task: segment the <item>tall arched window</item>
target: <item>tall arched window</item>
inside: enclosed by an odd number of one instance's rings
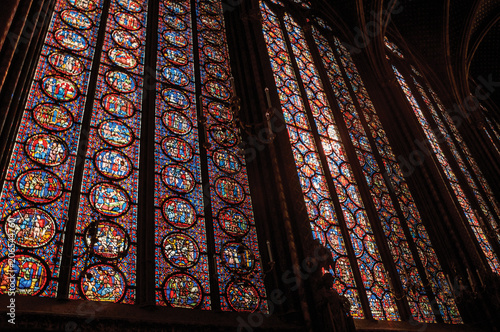
[[[455,123],[459,124],[465,120],[458,115],[454,115],[447,110],[437,95],[416,68],[409,65],[403,57],[402,53],[397,46],[386,38],[385,42],[388,49],[392,51],[387,55],[398,82],[411,106],[415,116],[423,130],[426,138],[451,188],[450,192],[454,195],[490,267],[495,273],[500,274],[500,262],[491,241],[500,242],[500,235],[498,223],[500,214],[499,206],[491,189],[460,133]]]
[[[330,272],[336,277],[335,290],[351,299],[351,315],[357,318],[374,318],[380,320],[398,320],[412,318],[418,321],[456,323],[462,322],[450,289],[415,203],[390,146],[384,130],[358,72],[348,52],[332,34],[333,29],[320,19],[307,18],[311,24],[303,28],[292,15],[283,9],[282,1],[260,1],[263,30],[274,78],[289,136],[300,182],[314,237],[330,249],[335,265]],[[431,305],[437,303],[440,312],[433,312]]]
[[[268,312],[245,160],[237,151],[240,136],[232,117],[237,106],[234,97],[221,2],[216,0],[173,1],[123,0],[57,0],[39,60],[0,196],[0,214],[4,223],[0,243],[0,293],[14,291],[18,294],[136,304],[140,292],[152,294],[157,305],[184,308],[219,309],[226,311]],[[150,280],[157,280],[154,285],[138,288],[139,269],[148,269],[154,261]],[[15,290],[10,287],[10,276],[15,275]]]

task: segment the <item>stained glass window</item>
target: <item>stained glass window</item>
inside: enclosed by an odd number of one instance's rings
[[[126,303],[136,303],[136,272],[138,264],[138,230],[151,224],[155,232],[155,292],[157,305],[181,308],[220,309],[227,311],[268,311],[255,223],[245,162],[238,150],[240,134],[232,113],[234,97],[221,1],[166,1],[155,2],[144,0],[59,0],[56,5],[15,144],[5,183],[0,198],[2,220],[6,221],[1,236],[1,293],[9,291],[7,278],[12,270],[17,275],[16,287],[19,294]],[[154,193],[154,220],[143,220],[138,212],[140,203],[149,200],[145,192],[139,192],[139,182],[146,172],[154,172],[154,186],[146,189]],[[154,155],[148,157],[144,127],[145,119],[154,119]],[[18,247],[13,266],[8,264],[9,241]],[[156,71],[147,72],[148,61],[156,65]],[[148,80],[155,80],[154,87],[148,86]],[[150,15],[158,6],[159,15]],[[148,110],[145,104],[157,106]],[[159,46],[155,50],[146,43]]]
[[[441,319],[448,323],[462,323],[448,284],[416,207],[377,115],[349,53],[335,37],[329,40],[320,32],[332,30],[325,21],[316,18],[320,28],[312,27],[309,37],[289,14],[279,15],[272,10],[272,5],[262,1],[263,31],[280,100],[314,237],[330,249],[336,268],[330,272],[337,277],[335,287],[338,293],[348,296],[351,302],[351,314],[357,318],[371,317],[381,320],[400,320],[395,300],[394,280],[390,283],[386,266],[394,264],[398,273],[391,276],[398,278],[414,320],[424,322],[436,322],[429,297],[435,298],[439,306]],[[387,241],[393,262],[383,262],[378,247],[381,241]],[[368,186],[370,200],[360,192],[357,181],[364,181]],[[378,223],[385,234],[385,239],[376,238],[371,229]],[[364,178],[356,179],[353,170],[356,166],[360,168]],[[367,213],[366,204],[373,206],[377,212],[376,217]],[[348,149],[354,150],[354,161],[349,162]],[[432,295],[423,287],[428,281],[432,286]],[[322,63],[314,63],[313,52],[319,55]],[[329,91],[340,113],[330,104]],[[361,297],[367,297],[368,306],[363,306]],[[339,203],[341,211],[335,211],[335,200]],[[397,187],[395,194],[391,194],[389,187]],[[326,71],[326,76],[321,76],[321,71]],[[313,42],[316,49],[309,49]],[[325,155],[322,163],[321,152]]]
[[[500,263],[486,235],[491,229],[499,242],[500,236],[495,230],[499,228],[497,218],[499,214],[498,204],[494,197],[491,189],[471,153],[466,143],[461,136],[452,118],[437,95],[423,79],[421,74],[413,67],[413,74],[408,74],[410,78],[409,82],[401,73],[394,63],[392,67],[399,84],[412,108],[413,112],[422,128],[435,156],[451,187],[451,191],[456,198],[489,265],[494,272],[500,273]],[[440,134],[444,142],[439,141],[437,134]],[[418,102],[415,96],[421,97],[422,103]],[[457,163],[458,169],[454,170],[453,163]],[[466,186],[460,183],[462,177],[465,181]],[[410,84],[414,86],[413,91]]]

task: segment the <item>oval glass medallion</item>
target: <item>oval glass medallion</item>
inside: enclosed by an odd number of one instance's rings
[[[205,70],[213,77],[217,79],[222,81],[226,81],[228,78],[228,74],[225,68],[220,65],[221,64],[213,63],[207,63],[205,66]]]
[[[118,4],[123,8],[131,12],[135,12],[136,13],[141,12],[142,8],[141,4],[136,1],[132,0],[117,0]]]
[[[252,271],[255,265],[255,258],[252,252],[245,244],[236,242],[229,242],[224,245],[221,251],[221,258],[224,266],[232,272],[242,274],[246,274]]]
[[[198,281],[193,277],[184,273],[177,273],[167,278],[164,283],[164,294],[166,302],[173,307],[191,309],[196,307],[201,303],[203,296],[201,287]]]
[[[0,269],[4,276],[10,276],[6,287],[4,283],[0,288],[0,294],[6,294],[14,291],[16,295],[22,295],[35,296],[40,294],[44,289],[47,283],[49,272],[46,266],[40,258],[30,255],[17,253],[13,258],[5,257],[0,263]],[[11,285],[14,288],[11,290]]]
[[[112,33],[112,37],[115,42],[120,46],[126,49],[133,50],[139,48],[140,44],[140,43],[139,39],[129,32],[124,30],[114,30]]]
[[[48,61],[53,68],[62,73],[66,75],[74,76],[79,75],[83,72],[84,68],[84,63],[76,57],[72,55],[58,52],[52,52],[48,57]]]
[[[125,190],[120,186],[110,183],[99,183],[90,189],[89,198],[90,203],[94,209],[105,216],[112,217],[118,217],[126,213],[130,206],[130,200]]]
[[[188,162],[193,156],[193,150],[189,143],[184,140],[180,138],[167,136],[162,140],[161,145],[165,154],[173,160],[179,162]]]
[[[180,69],[176,67],[172,67],[168,66],[163,68],[162,73],[163,76],[167,82],[172,84],[175,85],[181,86],[185,86],[189,84],[189,77]]]
[[[222,100],[226,100],[230,98],[231,94],[229,90],[225,85],[218,81],[213,80],[209,80],[205,85],[205,88],[210,95],[215,98],[221,99]]]
[[[61,180],[54,174],[45,170],[36,169],[32,170],[29,170],[22,173],[16,178],[16,189],[21,196],[27,200],[34,203],[43,204],[53,202],[61,196],[63,191],[63,185]]]
[[[90,29],[92,26],[92,21],[88,16],[81,12],[74,10],[65,10],[61,12],[61,19],[67,24],[71,27],[78,29],[84,29],[82,30]]]
[[[221,29],[221,24],[217,16],[203,15],[200,19],[201,21],[205,26],[206,27],[213,30],[217,30]]]
[[[164,217],[168,223],[177,228],[181,229],[185,229],[189,228],[195,224],[197,220],[196,217],[196,212],[194,208],[190,202],[182,198],[176,197],[172,197],[166,200],[165,200],[162,206],[162,212]]]
[[[211,138],[214,140],[220,145],[224,147],[231,147],[235,146],[238,142],[238,137],[234,131],[226,126],[222,125],[212,125],[209,130]]]
[[[226,291],[226,295],[229,303],[234,310],[240,312],[253,312],[259,307],[260,299],[257,289],[248,281],[244,280],[234,281],[229,284]]]
[[[168,27],[175,30],[180,31],[184,31],[187,27],[185,21],[180,18],[176,16],[170,15],[163,15],[163,20]]]
[[[85,241],[88,248],[91,248],[93,253],[104,259],[114,259],[125,256],[126,253],[129,247],[129,238],[124,228],[114,222],[104,221],[98,221],[100,222],[90,224],[85,231]]]
[[[102,107],[110,114],[120,118],[128,118],[132,116],[135,112],[134,106],[130,100],[117,94],[108,94],[102,98],[101,103]]]
[[[124,154],[117,150],[105,149],[97,152],[94,157],[94,163],[98,171],[103,175],[113,180],[121,180],[128,177],[132,171],[132,164],[129,158]]]
[[[187,95],[183,92],[179,90],[171,88],[170,88],[162,90],[162,95],[166,103],[171,106],[178,109],[186,109],[190,106],[190,102]]]
[[[214,151],[212,155],[212,159],[216,167],[225,172],[231,174],[235,174],[241,171],[241,163],[238,157],[233,153],[227,150],[220,149],[215,151]]]
[[[219,46],[223,45],[224,41],[224,37],[219,33],[215,31],[209,30],[203,30],[201,33],[202,38],[208,43],[213,44],[211,45]]]
[[[172,46],[180,48],[187,46],[188,42],[188,40],[180,33],[176,31],[168,30],[167,30],[163,33],[163,37],[166,42]]]
[[[88,43],[85,37],[74,31],[66,29],[59,29],[54,32],[54,37],[57,42],[63,47],[70,50],[79,52],[84,50],[88,48]]]
[[[188,268],[194,266],[198,262],[199,256],[199,249],[198,245],[194,239],[187,235],[182,233],[172,233],[165,237],[162,244],[163,249],[163,253],[167,261],[174,266],[178,268]]]
[[[208,111],[213,118],[220,122],[225,123],[231,122],[233,119],[233,114],[230,108],[227,106],[219,102],[210,102],[208,106]]]
[[[221,227],[227,234],[233,237],[242,237],[248,233],[249,227],[249,223],[247,218],[242,212],[237,209],[230,207],[226,207],[219,211],[218,216],[218,220]]]
[[[118,269],[111,265],[103,264],[98,264],[89,267],[85,272],[81,274],[80,285],[80,290],[85,298],[92,301],[119,302],[125,294],[126,283],[123,275]]]
[[[120,121],[114,120],[109,120],[101,123],[98,129],[99,136],[107,143],[113,146],[118,148],[125,147],[131,144],[134,140],[134,136],[130,128],[124,123]]]
[[[182,15],[187,13],[187,8],[183,5],[181,3],[168,1],[164,3],[166,9],[170,12],[177,15]]]
[[[161,177],[165,185],[170,189],[177,192],[182,193],[187,193],[191,192],[194,188],[196,184],[193,174],[186,168],[182,166],[178,165],[167,165],[162,172]]]
[[[36,123],[41,127],[48,130],[53,131],[64,131],[69,129],[73,124],[73,118],[71,114],[65,107],[53,104],[46,103],[37,105],[33,111],[33,117]]]
[[[243,187],[235,180],[228,177],[219,177],[215,182],[215,190],[218,196],[223,200],[228,203],[233,204],[238,204],[244,201],[245,197],[245,193]]]
[[[185,135],[192,130],[192,124],[190,119],[179,111],[168,111],[163,114],[162,119],[165,126],[171,131],[176,134],[181,135]]]
[[[203,48],[203,53],[211,60],[215,62],[223,62],[225,59],[223,53],[214,47],[209,45],[208,45]]]
[[[125,69],[132,69],[136,67],[138,63],[138,62],[134,55],[133,55],[129,52],[123,49],[119,48],[111,48],[108,52],[108,56],[111,61],[116,65]]]
[[[24,147],[26,153],[31,160],[44,166],[52,167],[57,166],[63,163],[69,155],[69,151],[66,142],[58,136],[51,134],[46,134],[42,133],[31,136],[27,140]]]
[[[92,11],[96,9],[97,7],[96,2],[95,4],[94,0],[68,0],[69,3],[73,6],[83,11]]]
[[[9,236],[15,244],[21,247],[30,249],[43,247],[49,243],[53,238],[56,232],[56,225],[52,216],[47,212],[39,208],[30,207],[28,208],[23,208],[15,211],[8,216],[4,225],[6,234],[9,234]]]
[[[162,50],[162,53],[166,60],[167,60],[173,64],[179,66],[183,66],[187,64],[188,62],[188,57],[186,53],[180,49],[173,47],[167,47]]]
[[[50,97],[56,100],[65,102],[73,100],[78,96],[78,89],[75,83],[67,78],[60,76],[48,76],[43,78],[41,83],[43,91]]]
[[[107,84],[117,91],[124,93],[128,93],[133,92],[136,88],[136,83],[134,79],[128,73],[120,71],[114,70],[106,72],[105,76]]]
[[[213,3],[204,1],[199,3],[199,6],[201,10],[208,14],[214,15],[219,14],[219,10],[217,6]]]
[[[142,26],[140,22],[134,15],[124,12],[120,12],[116,14],[115,13],[114,17],[117,24],[121,27],[125,29],[135,31],[135,30],[139,30]]]

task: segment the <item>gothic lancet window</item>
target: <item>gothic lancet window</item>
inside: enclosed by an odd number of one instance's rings
[[[156,285],[145,290],[156,295],[156,305],[182,308],[219,309],[226,311],[268,312],[245,159],[236,151],[240,137],[232,117],[233,86],[221,2],[214,0],[173,1],[123,0],[57,0],[39,60],[0,195],[0,212],[3,224],[0,242],[0,294],[10,291],[8,277],[15,275],[15,290],[17,294],[137,304],[137,271],[147,263],[138,257],[139,245],[152,247]],[[154,230],[154,243],[146,243],[137,235],[144,227]],[[155,174],[147,189],[152,195],[138,189],[146,173]],[[139,213],[141,205],[154,207],[153,219],[147,220]],[[154,121],[154,133],[149,133],[143,127],[147,119]],[[9,254],[13,249],[16,255],[9,266]],[[145,142],[153,142],[154,148],[149,150]]]
[[[386,39],[386,46],[391,51],[387,56],[398,81],[426,137],[451,188],[450,192],[454,194],[463,213],[491,269],[496,273],[500,274],[500,261],[490,241],[500,242],[500,236],[498,224],[498,217],[500,213],[499,206],[491,189],[466,143],[462,137],[454,121],[453,116],[445,107],[438,96],[416,68],[401,60],[402,53],[397,46]],[[392,56],[392,52],[396,52],[397,57]],[[490,238],[487,234],[493,234]]]
[[[351,303],[351,314],[357,318],[374,318],[380,320],[402,320],[402,308],[409,307],[409,316],[418,321],[456,323],[462,322],[450,289],[415,203],[393,153],[381,123],[349,53],[335,37],[328,37],[333,29],[320,19],[306,29],[301,27],[290,13],[283,9],[283,0],[260,3],[263,31],[275,82],[283,113],[312,230],[313,236],[330,249],[335,266],[330,272],[336,277],[335,287],[338,292],[348,297]],[[439,314],[432,310],[431,303],[437,304]]]

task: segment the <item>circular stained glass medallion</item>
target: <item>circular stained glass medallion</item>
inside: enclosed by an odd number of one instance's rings
[[[111,61],[116,65],[125,69],[132,69],[136,67],[138,63],[138,62],[134,55],[133,55],[129,52],[121,48],[111,48],[108,52],[108,56]]]
[[[188,57],[186,53],[180,49],[173,47],[167,47],[162,50],[162,52],[163,56],[170,62],[175,65],[180,66],[186,65],[188,62]]]
[[[116,14],[115,13],[114,17],[117,24],[121,27],[125,29],[135,31],[140,29],[141,28],[141,24],[139,20],[133,15],[125,12],[120,12]]]
[[[63,163],[69,155],[69,151],[66,142],[56,135],[42,133],[40,134],[36,134],[28,138],[24,147],[26,153],[31,160],[44,166],[52,167],[57,166]]]
[[[238,157],[233,153],[227,150],[220,149],[215,151],[214,151],[212,155],[212,159],[216,167],[225,172],[231,174],[235,174],[241,171],[241,163]]]
[[[132,170],[132,164],[130,160],[126,155],[121,152],[117,150],[104,149],[97,152],[94,157],[94,163],[98,171],[103,175],[113,180],[120,180],[126,178],[131,174]]]
[[[194,188],[196,184],[193,174],[186,168],[182,166],[178,165],[167,165],[163,170],[161,176],[164,183],[168,188],[174,191],[182,193],[187,193],[191,192]]]
[[[2,271],[3,277],[8,276],[11,278],[0,284],[0,294],[6,294],[11,292],[11,286],[14,286],[16,294],[34,296],[40,294],[46,286],[48,277],[48,269],[45,264],[40,258],[26,254],[16,254],[14,258],[4,257],[0,262],[0,271]]]
[[[116,94],[108,94],[102,98],[101,103],[102,107],[110,114],[120,118],[128,118],[132,116],[135,112],[134,106],[131,101],[126,98]]]
[[[20,209],[13,212],[7,217],[4,225],[6,234],[9,234],[9,238],[12,239],[12,242],[21,247],[30,249],[42,247],[48,244],[53,238],[56,232],[56,225],[54,220],[49,213],[39,208],[30,207]]]
[[[243,237],[248,232],[249,228],[249,223],[247,218],[242,212],[237,209],[230,207],[226,207],[219,211],[218,216],[218,220],[221,227],[227,234],[233,237]]]
[[[235,132],[231,129],[226,126],[222,125],[212,125],[210,128],[210,134],[213,139],[220,145],[226,147],[230,147],[235,146],[238,142],[238,138]]]
[[[224,245],[221,251],[221,255],[222,261],[225,267],[234,273],[246,274],[252,271],[255,266],[255,258],[252,252],[245,244],[236,242],[229,242]]]
[[[109,120],[101,123],[98,129],[99,136],[107,143],[115,147],[121,148],[129,145],[134,141],[134,136],[130,128],[124,123],[120,121],[114,120]]]
[[[95,4],[94,0],[68,0],[69,3],[73,6],[83,11],[92,11],[96,9],[97,7],[96,2]]]
[[[163,288],[166,302],[173,307],[191,309],[197,307],[201,303],[203,295],[201,287],[198,281],[193,277],[184,273],[179,273],[172,275],[165,280]]]
[[[123,297],[125,293],[126,284],[124,276],[118,269],[113,266],[105,264],[98,264],[89,267],[81,276],[80,283],[80,289],[85,298],[92,301],[119,302]]]
[[[217,16],[202,15],[200,18],[201,22],[207,27],[210,29],[215,30],[220,30],[221,28],[221,24]]]
[[[168,111],[163,114],[162,119],[165,126],[171,131],[176,134],[180,135],[184,135],[190,132],[192,128],[192,124],[190,119],[186,116],[178,111]]]
[[[63,189],[63,185],[60,179],[52,173],[44,170],[36,169],[23,172],[16,178],[16,189],[21,196],[27,200],[34,203],[43,204],[52,202],[59,198],[62,194]]]
[[[203,53],[211,60],[215,62],[223,62],[225,59],[223,53],[214,47],[209,45],[208,45],[203,48]]]
[[[196,222],[196,213],[194,208],[189,201],[182,198],[173,197],[164,201],[162,208],[162,212],[164,217],[168,223],[177,228],[182,229],[186,229],[192,227]]]
[[[89,199],[92,206],[95,210],[104,215],[110,217],[118,217],[126,213],[130,206],[130,199],[124,189],[116,184],[108,183],[99,183],[90,189]]]
[[[193,156],[193,150],[189,143],[184,140],[180,138],[168,136],[162,140],[161,145],[165,154],[173,160],[179,162],[188,162]]]
[[[185,86],[189,84],[189,77],[180,69],[176,67],[175,67],[165,66],[167,67],[163,67],[162,74],[166,81],[171,84],[181,86]]]
[[[163,37],[167,43],[168,43],[172,46],[181,48],[187,46],[188,42],[186,38],[179,32],[170,30],[166,30],[163,34]]]
[[[78,89],[75,83],[68,79],[64,77],[58,76],[50,76],[43,78],[41,83],[43,91],[50,97],[56,100],[65,102],[73,100],[78,96]]]
[[[203,30],[201,33],[202,38],[208,43],[213,44],[211,45],[219,46],[223,45],[224,41],[224,37],[222,35],[215,31],[209,30]]]
[[[53,68],[62,73],[66,75],[76,76],[81,74],[84,69],[84,65],[82,61],[75,57],[69,54],[62,53],[56,52],[52,52],[48,57],[48,61]]]
[[[200,9],[206,13],[210,14],[215,15],[220,13],[219,9],[214,3],[203,1],[204,2],[200,2],[199,5]]]
[[[205,84],[205,88],[210,95],[215,98],[221,99],[222,100],[226,100],[230,98],[231,94],[229,90],[221,82],[213,80],[210,81],[209,81]]]
[[[126,93],[133,92],[136,88],[136,82],[128,73],[120,71],[113,70],[109,71],[105,74],[106,81],[110,87],[114,89],[119,92]]]
[[[189,107],[190,103],[188,96],[183,92],[179,90],[171,88],[170,88],[162,90],[162,95],[165,101],[168,105],[178,109],[186,109]]]
[[[136,1],[132,0],[117,0],[118,4],[123,8],[131,12],[135,12],[137,13],[141,11],[142,9],[142,8],[141,4]]]
[[[180,31],[184,31],[187,27],[187,26],[184,20],[176,16],[170,15],[163,15],[163,20],[168,27],[175,30]]]
[[[178,15],[182,15],[187,13],[187,8],[183,5],[182,4],[177,2],[168,1],[163,3],[165,4],[164,5],[167,10],[173,14]]]
[[[128,31],[120,30],[114,30],[112,33],[112,37],[115,42],[120,46],[126,49],[132,50],[136,49],[140,46],[140,42],[139,39],[129,32]]]
[[[43,104],[38,104],[33,111],[33,116],[36,123],[41,127],[48,130],[53,131],[64,131],[69,129],[73,124],[73,119],[72,115],[65,107],[53,104],[45,103]]]
[[[235,180],[228,177],[219,177],[215,182],[215,190],[218,196],[223,200],[228,203],[233,204],[237,204],[242,203],[245,197],[245,193],[243,187]]]
[[[230,305],[235,311],[242,312],[254,312],[259,306],[260,300],[258,292],[256,288],[248,281],[244,280],[230,282],[227,288],[226,293],[227,299]]]
[[[171,233],[165,237],[162,244],[163,248],[163,253],[167,261],[172,265],[178,268],[188,268],[193,266],[197,263],[200,254],[198,245],[194,239],[187,235],[182,233]]]
[[[92,248],[92,252],[102,258],[107,259],[115,259],[125,256],[129,247],[129,239],[128,235],[123,227],[113,222],[105,221],[98,221],[100,222],[90,224],[85,231],[85,242],[88,248]]]
[[[59,44],[63,47],[70,50],[79,52],[84,50],[88,47],[88,43],[85,37],[74,31],[66,29],[59,29],[54,32],[54,37]]]
[[[71,27],[78,29],[85,29],[83,30],[90,29],[92,26],[92,21],[88,16],[83,13],[76,10],[65,10],[61,12],[61,19],[67,24]]]
[[[219,80],[226,81],[228,78],[228,74],[226,70],[219,64],[215,63],[207,63],[205,66],[205,71],[213,77]]]
[[[228,106],[218,102],[210,102],[208,105],[208,111],[211,115],[214,118],[218,121],[223,123],[227,123],[232,121],[233,119],[233,114]]]

